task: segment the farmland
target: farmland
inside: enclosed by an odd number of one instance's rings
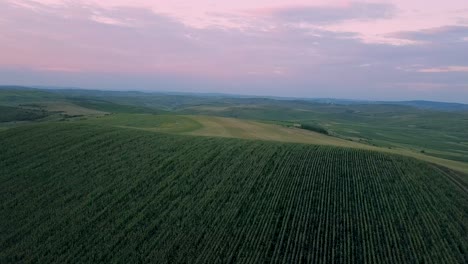
[[[84,122],[49,123],[21,126],[0,132],[0,204],[0,262],[43,263],[151,262],[160,263],[224,263],[229,262],[252,263],[266,262],[279,263],[313,262],[322,263],[398,263],[407,262],[446,263],[466,263],[468,259],[468,198],[466,176],[411,158],[362,149],[239,139],[178,135],[120,127],[116,120],[115,127]]]
[[[425,102],[424,108],[417,108],[418,102],[342,102],[338,100],[310,100],[258,98],[250,98],[230,96],[214,96],[191,94],[176,94],[129,92],[73,90],[45,90],[20,87],[0,86],[0,106],[24,108],[25,105],[36,105],[40,108],[27,110],[46,110],[49,117],[37,121],[52,121],[80,115],[79,119],[111,113],[124,115],[133,114],[143,114],[188,116],[204,126],[194,133],[198,135],[216,135],[246,138],[268,138],[273,140],[316,144],[315,135],[307,139],[303,132],[268,126],[259,125],[258,122],[291,127],[295,124],[322,127],[333,136],[323,137],[317,141],[344,142],[330,138],[339,138],[366,146],[376,147],[382,150],[397,149],[399,153],[427,160],[449,160],[446,164],[457,162],[468,164],[468,106],[464,105],[450,108],[450,104]],[[459,168],[464,167],[456,165],[451,168]],[[6,126],[0,122],[0,128]],[[241,127],[232,127],[236,123]]]
[[[429,156],[419,152],[404,148],[383,148],[344,139],[310,131],[282,125],[265,123],[256,121],[241,119],[212,116],[192,115],[165,115],[143,114],[115,114],[107,116],[87,119],[79,123],[96,124],[107,126],[139,129],[149,131],[171,133],[187,135],[208,136],[249,139],[311,144],[326,145],[364,149],[404,155],[444,166],[462,172],[468,173],[468,163]]]
[[[9,0],[0,0],[0,264],[147,264],[302,264],[468,264],[468,0],[437,1],[395,0],[314,1],[298,0],[251,1]]]
[[[0,111],[0,131],[28,123],[63,121],[96,124],[117,127],[135,128],[148,131],[203,136],[229,137],[359,148],[404,155],[444,166],[468,174],[468,114],[461,105],[425,102],[423,109],[413,107],[411,102],[402,105],[385,103],[337,103],[327,104],[320,101],[280,100],[264,98],[247,98],[227,96],[179,95],[156,93],[72,90],[48,90],[23,87],[0,86],[0,108],[5,110]],[[14,113],[28,113],[28,119]],[[297,127],[309,127],[317,131],[309,131]]]

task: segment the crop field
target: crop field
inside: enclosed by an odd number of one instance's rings
[[[202,128],[201,124],[192,118],[184,116],[172,115],[137,114],[114,114],[95,118],[90,118],[80,123],[94,124],[117,127],[128,128],[133,128],[150,131],[174,133],[181,133],[190,132]]]
[[[434,102],[408,102],[398,105],[393,102],[375,102],[368,104],[322,100],[315,101],[301,100],[279,100],[264,98],[243,98],[223,96],[181,95],[158,93],[100,91],[73,89],[44,90],[25,87],[0,86],[0,117],[0,129],[6,129],[33,122],[76,121],[84,121],[88,123],[111,125],[117,127],[129,127],[158,132],[205,136],[228,137],[338,146],[343,147],[352,147],[405,155],[468,173],[468,113],[463,106]],[[299,123],[300,127],[311,125],[323,128],[330,136],[322,135],[301,129],[294,129]],[[27,118],[22,114],[12,115],[5,107],[28,110]],[[32,118],[31,111],[42,114],[37,118]],[[423,103],[423,108],[412,106]]]
[[[156,132],[160,132],[191,135],[263,140],[322,145],[326,145],[355,148],[378,151],[395,154],[404,155],[444,166],[461,172],[468,173],[468,163],[440,158],[423,154],[418,151],[414,151],[404,148],[384,148],[347,140],[341,138],[325,135],[311,131],[274,124],[270,124],[249,120],[211,116],[172,115],[146,114],[113,114],[107,116],[95,117],[79,122],[90,124],[97,124],[106,126],[132,128]]]
[[[457,177],[447,177],[452,172],[412,158],[359,149],[224,138],[185,136],[83,123],[52,123],[17,127],[0,132],[0,263],[96,263],[101,262],[124,263],[263,263],[297,263],[301,262],[332,263],[468,263],[468,193]]]

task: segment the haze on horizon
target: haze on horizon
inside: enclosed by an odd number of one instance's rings
[[[60,86],[118,90],[142,90],[244,94],[295,97],[324,97],[379,100],[406,100],[419,99],[468,103],[468,2],[464,0],[432,1],[414,0],[372,1],[241,0],[231,1],[202,0],[192,1],[175,0],[171,1],[117,0],[113,1],[1,0],[0,5],[0,84]]]

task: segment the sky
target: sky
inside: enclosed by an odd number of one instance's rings
[[[92,89],[200,92],[297,97],[362,99],[371,100],[408,100],[419,99],[468,103],[468,0],[429,1],[425,0],[361,1],[331,0],[152,0],[75,0],[0,0],[0,84],[76,87]]]

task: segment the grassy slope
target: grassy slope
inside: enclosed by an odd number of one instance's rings
[[[255,139],[296,143],[301,143],[325,145],[329,145],[367,149],[378,149],[371,146],[334,137],[328,136],[318,133],[301,129],[282,126],[274,124],[269,124],[248,120],[208,116],[153,115],[145,114],[115,114],[96,118],[91,118],[85,121],[80,121],[83,123],[107,125],[118,127],[136,128],[144,130],[160,132],[177,133],[188,135],[208,136],[249,139]]]
[[[430,155],[455,160],[468,162],[468,133],[468,112],[441,112],[417,109],[405,106],[387,105],[348,105],[314,104],[297,101],[281,101],[264,104],[259,100],[250,104],[225,105],[208,107],[203,105],[190,107],[180,110],[184,113],[190,113],[259,120],[266,120],[279,123],[289,122],[296,123],[318,123],[335,133],[348,138],[365,141],[372,145],[388,147],[400,147],[417,151],[423,150]]]
[[[181,133],[191,135],[206,136],[227,137],[249,139],[255,139],[288,142],[338,146],[380,151],[389,153],[405,155],[451,168],[458,171],[468,173],[468,163],[454,161],[426,155],[417,151],[413,151],[403,148],[384,148],[324,135],[319,133],[296,128],[287,127],[274,124],[269,124],[248,120],[208,116],[189,116],[167,115],[129,114],[117,114],[88,120],[83,122],[94,124],[109,125],[119,127],[137,128],[152,131],[174,133]]]
[[[252,121],[240,119],[206,116],[189,116],[193,119],[202,124],[202,128],[194,131],[188,134],[196,135],[211,136],[228,137],[248,139],[256,139],[289,142],[327,145],[331,145],[349,147],[366,147],[366,146],[334,137],[327,136],[322,134],[296,128],[291,128],[272,124],[268,124]]]
[[[301,129],[281,126],[273,124],[266,124],[258,122],[232,118],[227,118],[207,116],[188,116],[202,124],[202,128],[189,133],[193,135],[214,136],[253,139],[269,140],[285,142],[314,144],[340,146],[378,151],[408,156],[451,168],[452,169],[466,173],[468,173],[468,163],[462,162],[426,155],[421,152],[402,147],[392,147],[394,148],[379,147],[325,135],[318,133]]]
[[[300,261],[392,263],[417,262],[451,263],[468,261],[468,242],[466,235],[468,228],[468,194],[431,166],[416,160],[370,151],[332,147],[217,138],[181,136],[99,126],[72,124],[48,124],[22,127],[0,132],[0,144],[3,150],[0,154],[0,262],[80,263],[107,262],[203,262],[296,262]]]

